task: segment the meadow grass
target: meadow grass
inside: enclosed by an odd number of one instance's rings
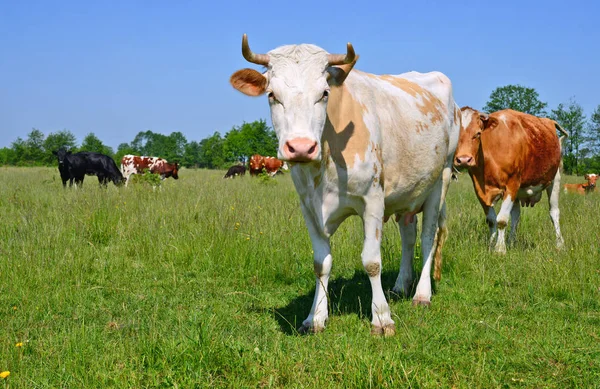
[[[310,242],[289,175],[278,176],[274,182],[246,177],[223,181],[224,171],[182,170],[178,181],[168,179],[157,190],[142,183],[125,188],[99,188],[95,177],[87,177],[83,189],[63,190],[57,168],[0,168],[0,371],[9,370],[12,374],[0,383],[4,388],[134,388],[177,387],[395,388],[600,387],[600,192],[587,196],[560,193],[561,222],[566,248],[557,252],[546,197],[535,208],[523,208],[518,240],[503,257],[487,251],[488,228],[466,173],[451,187],[448,198],[449,236],[444,251],[443,274],[429,308],[411,307],[411,301],[389,296],[398,334],[388,339],[370,336],[370,285],[361,263],[362,231],[358,217],[348,219],[332,239],[333,269],[330,285],[330,319],[325,332],[305,337],[295,331],[309,312],[315,287]],[[401,242],[397,227],[392,220],[385,225],[383,246],[383,287],[389,292],[398,273]],[[565,177],[562,182],[580,182],[582,177]]]

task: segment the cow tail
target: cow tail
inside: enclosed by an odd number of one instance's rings
[[[569,133],[565,130],[564,129],[560,124],[555,121],[555,127],[564,135],[559,138],[559,139],[561,147],[562,150],[562,144],[564,139],[568,137],[569,137]]]
[[[448,230],[446,224],[446,208],[445,201],[440,210],[440,213],[438,221],[437,242],[436,248],[434,256],[434,272],[433,277],[436,282],[439,282],[441,279],[442,265],[442,249],[448,234]]]

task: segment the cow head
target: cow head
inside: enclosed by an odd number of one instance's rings
[[[358,58],[349,42],[346,54],[329,54],[319,47],[307,44],[282,46],[265,54],[256,54],[251,51],[248,44],[247,36],[244,34],[242,41],[242,54],[247,61],[267,67],[264,74],[252,69],[243,69],[236,72],[230,77],[230,82],[235,89],[249,96],[267,95],[270,107],[273,126],[279,141],[278,158],[289,162],[304,162],[319,161],[321,157],[321,137],[326,121],[328,100],[331,86],[341,85]]]
[[[487,113],[480,112],[469,107],[461,107],[462,124],[460,132],[459,139],[455,155],[454,165],[458,168],[468,168],[476,165],[478,155],[481,145],[481,133],[486,130],[493,128],[498,125],[497,119],[489,116]]]
[[[588,181],[588,187],[591,191],[592,190],[595,188],[597,179],[598,179],[598,174],[587,174],[583,177]]]
[[[68,155],[71,155],[71,151],[67,151],[66,149],[62,148],[61,148],[57,151],[52,151],[53,154],[56,155],[58,160],[59,166],[63,166]]]
[[[256,171],[260,171],[264,166],[264,157],[256,154],[250,157],[249,162],[249,166],[250,170]]]

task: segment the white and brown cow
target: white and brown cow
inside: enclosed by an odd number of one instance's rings
[[[316,290],[311,311],[300,328],[301,332],[322,330],[328,317],[327,287],[332,265],[330,237],[349,215],[358,215],[363,219],[364,235],[362,262],[369,277],[372,289],[372,317],[373,333],[389,335],[396,331],[381,283],[381,241],[384,220],[393,215],[402,221],[399,226],[402,237],[402,260],[394,291],[404,294],[410,293],[413,279],[412,266],[417,229],[415,214],[423,211],[422,246],[423,267],[413,300],[415,304],[429,304],[432,295],[430,273],[433,260],[441,260],[441,248],[446,235],[445,218],[445,197],[451,174],[453,157],[460,129],[460,111],[453,98],[450,80],[443,73],[433,72],[424,74],[413,72],[397,75],[375,75],[352,69],[358,59],[351,44],[347,46],[347,54],[329,54],[319,47],[307,44],[283,46],[264,54],[256,54],[251,51],[245,34],[242,41],[242,52],[247,61],[268,67],[264,75],[253,69],[239,70],[232,75],[230,81],[234,88],[250,96],[267,95],[274,128],[279,141],[278,158],[289,163],[293,181],[300,198],[301,208],[313,246]]]
[[[592,173],[590,174],[585,174],[584,178],[586,181],[586,183],[572,184],[565,184],[564,187],[565,193],[570,192],[581,194],[588,194],[594,192],[596,186],[596,182],[599,176],[598,174]]]
[[[558,200],[560,189],[561,139],[557,136],[556,129],[568,135],[555,121],[530,115],[509,109],[496,112],[488,115],[468,107],[462,107],[462,128],[456,153],[455,165],[460,168],[467,168],[472,180],[476,195],[485,213],[490,231],[490,244],[499,253],[506,253],[505,230],[510,216],[511,222],[511,231],[508,242],[514,240],[520,217],[520,206],[533,206],[541,199],[544,189],[548,194],[551,219],[554,225],[557,246],[562,248],[563,242],[559,222],[559,207]],[[501,198],[503,203],[497,216],[493,206]]]
[[[140,174],[146,171],[148,171],[153,174],[159,174],[164,181],[165,178],[172,177],[178,179],[178,163],[168,163],[167,160],[157,157],[140,156],[130,155],[125,155],[121,161],[121,172],[126,181],[126,187],[132,174]]]

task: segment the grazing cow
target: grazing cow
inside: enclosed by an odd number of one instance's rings
[[[146,170],[153,174],[160,174],[162,180],[169,177],[173,177],[174,179],[178,179],[178,163],[169,163],[164,159],[156,157],[125,155],[121,161],[121,171],[126,180],[126,187],[132,174],[141,174]]]
[[[506,253],[505,231],[510,215],[511,221],[511,230],[509,241],[514,240],[520,216],[520,206],[534,206],[541,198],[543,190],[546,190],[549,199],[550,215],[554,226],[558,248],[564,245],[559,223],[559,205],[558,201],[560,184],[561,142],[556,133],[556,129],[568,135],[555,121],[507,109],[490,114],[483,113],[468,107],[463,107],[461,111],[462,115],[462,129],[456,154],[455,165],[459,168],[467,168],[478,199],[485,212],[490,231],[490,246],[495,245],[495,252]],[[497,217],[493,205],[502,198],[502,205]]]
[[[123,178],[116,164],[112,158],[103,154],[91,152],[80,152],[73,154],[62,147],[61,149],[52,153],[58,157],[59,169],[64,188],[68,180],[70,188],[75,180],[75,186],[82,186],[85,175],[96,175],[101,185],[106,186],[110,180],[116,185],[121,185]]]
[[[242,40],[242,53],[246,60],[267,67],[264,75],[253,69],[239,70],[230,77],[232,87],[250,96],[267,95],[273,124],[278,140],[278,158],[288,162],[313,247],[316,288],[313,304],[309,314],[300,327],[299,332],[314,332],[322,330],[328,317],[327,287],[332,265],[330,238],[347,216],[358,215],[363,219],[364,236],[362,262],[369,277],[372,290],[372,333],[390,335],[395,333],[395,327],[381,284],[381,242],[384,221],[394,214],[400,220],[399,227],[402,238],[402,260],[394,291],[406,295],[411,292],[413,277],[412,263],[416,236],[416,214],[423,211],[422,248],[423,267],[413,300],[414,304],[429,305],[432,293],[430,275],[432,262],[440,263],[442,246],[447,232],[445,225],[445,197],[450,180],[453,157],[460,129],[460,111],[453,98],[450,80],[443,73],[433,72],[424,74],[413,72],[397,75],[376,75],[352,70],[358,58],[349,42],[346,54],[329,54],[319,47],[307,44],[283,46],[264,54],[256,54],[251,51],[245,34]],[[434,276],[439,279],[439,266]]]
[[[257,154],[250,156],[249,163],[249,170],[251,175],[255,176],[259,174],[264,170],[271,176],[273,176],[278,173],[281,169],[286,170],[288,169],[287,164],[283,161],[274,157],[267,156],[265,157]]]
[[[245,175],[246,170],[245,166],[239,165],[234,165],[229,168],[227,172],[223,178],[235,178],[236,175],[243,176]]]
[[[587,183],[573,184],[565,184],[564,187],[565,193],[569,192],[573,192],[581,194],[588,194],[594,191],[596,186],[596,182],[598,178],[598,174],[586,174],[583,178],[587,180]]]

